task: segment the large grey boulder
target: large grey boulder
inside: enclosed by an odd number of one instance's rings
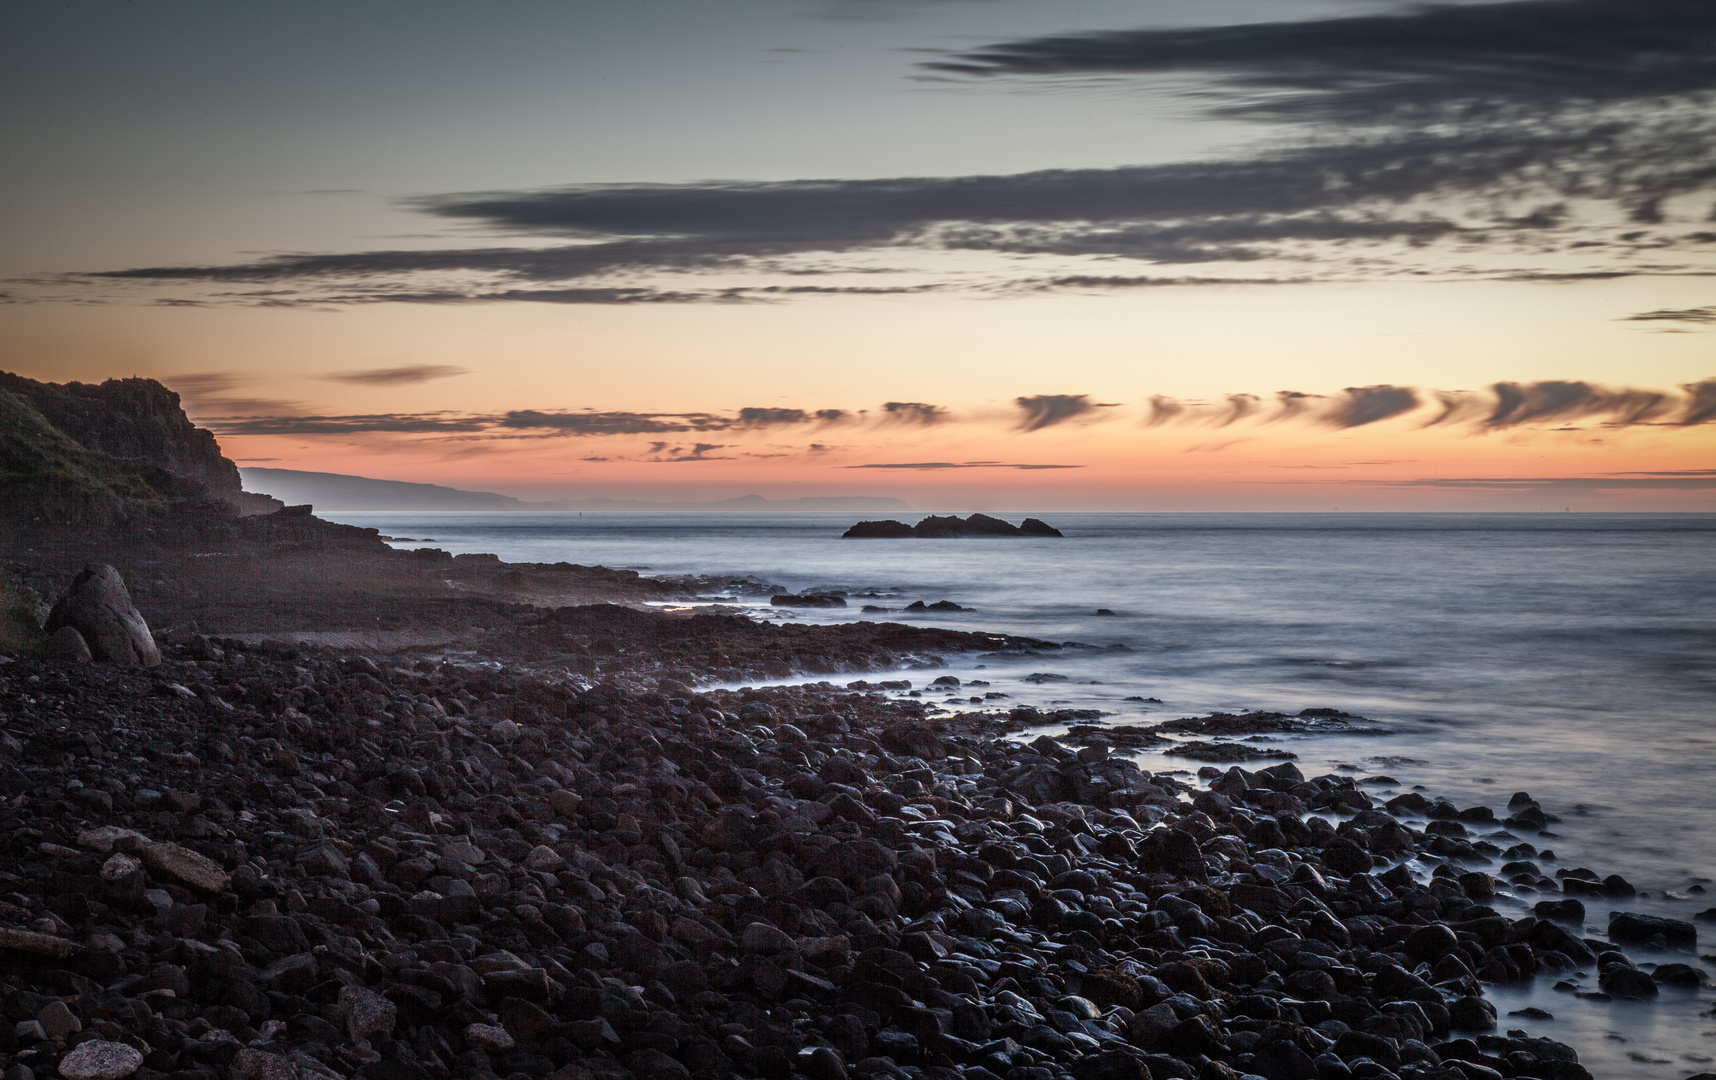
[[[119,572],[108,564],[86,566],[50,611],[44,630],[52,636],[63,627],[71,627],[84,639],[93,660],[131,666],[154,666],[160,663],[160,655],[148,626],[133,604]]]

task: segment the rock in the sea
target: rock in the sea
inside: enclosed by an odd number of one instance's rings
[[[143,1054],[125,1043],[96,1039],[83,1042],[59,1061],[58,1070],[63,1080],[119,1080],[136,1072],[143,1064]]]
[[[797,595],[786,594],[772,596],[771,606],[799,608],[843,608],[847,606],[846,600],[840,596],[828,594],[815,594]]]
[[[857,523],[843,534],[843,538],[963,538],[986,537],[1062,537],[1061,532],[1039,519],[1027,518],[1019,527],[988,515],[978,513],[962,519],[955,515],[925,517],[914,527],[895,520],[869,521]]]
[[[1652,938],[1661,935],[1668,946],[1676,948],[1693,949],[1697,945],[1697,929],[1691,922],[1628,912],[1611,913],[1608,929],[1610,940],[1619,943],[1649,944]]]
[[[907,605],[905,610],[909,612],[925,611],[930,612],[968,612],[974,610],[960,605],[955,602],[944,600],[926,604],[925,602],[920,600]]]
[[[843,533],[843,538],[907,538],[913,535],[912,527],[896,520],[861,521]]]
[[[86,566],[52,608],[44,628],[52,637],[63,627],[71,627],[84,639],[93,660],[132,666],[154,666],[160,663],[160,655],[148,626],[133,604],[120,574],[113,567],[104,564]]]
[[[1618,997],[1630,999],[1643,999],[1657,996],[1659,991],[1655,981],[1649,973],[1630,967],[1616,964],[1605,969],[1600,973],[1599,984],[1602,990]]]

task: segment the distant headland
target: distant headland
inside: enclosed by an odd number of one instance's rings
[[[816,496],[773,500],[755,494],[720,500],[696,501],[654,501],[600,497],[532,502],[493,492],[462,490],[438,485],[377,479],[350,475],[271,468],[246,467],[239,470],[248,488],[270,494],[290,504],[313,504],[320,512],[402,511],[413,512],[517,511],[522,512],[865,512],[910,511],[909,505],[896,498],[857,496]]]

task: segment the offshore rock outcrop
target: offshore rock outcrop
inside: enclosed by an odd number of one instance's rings
[[[1040,519],[1028,517],[1018,526],[979,512],[963,519],[956,516],[927,516],[912,527],[896,520],[866,521],[855,524],[843,534],[843,538],[931,538],[935,539],[997,537],[1063,537],[1061,532]]]

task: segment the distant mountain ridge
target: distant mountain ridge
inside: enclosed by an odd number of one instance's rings
[[[858,512],[888,510],[911,511],[909,505],[898,499],[882,497],[838,496],[810,497],[774,500],[755,495],[721,500],[664,502],[630,499],[596,498],[531,502],[492,492],[469,491],[433,484],[384,480],[349,475],[263,467],[241,467],[239,471],[248,490],[267,493],[291,505],[310,504],[321,512],[405,511],[409,512],[468,511],[567,512],[571,511],[616,512],[708,512],[809,511]]]

